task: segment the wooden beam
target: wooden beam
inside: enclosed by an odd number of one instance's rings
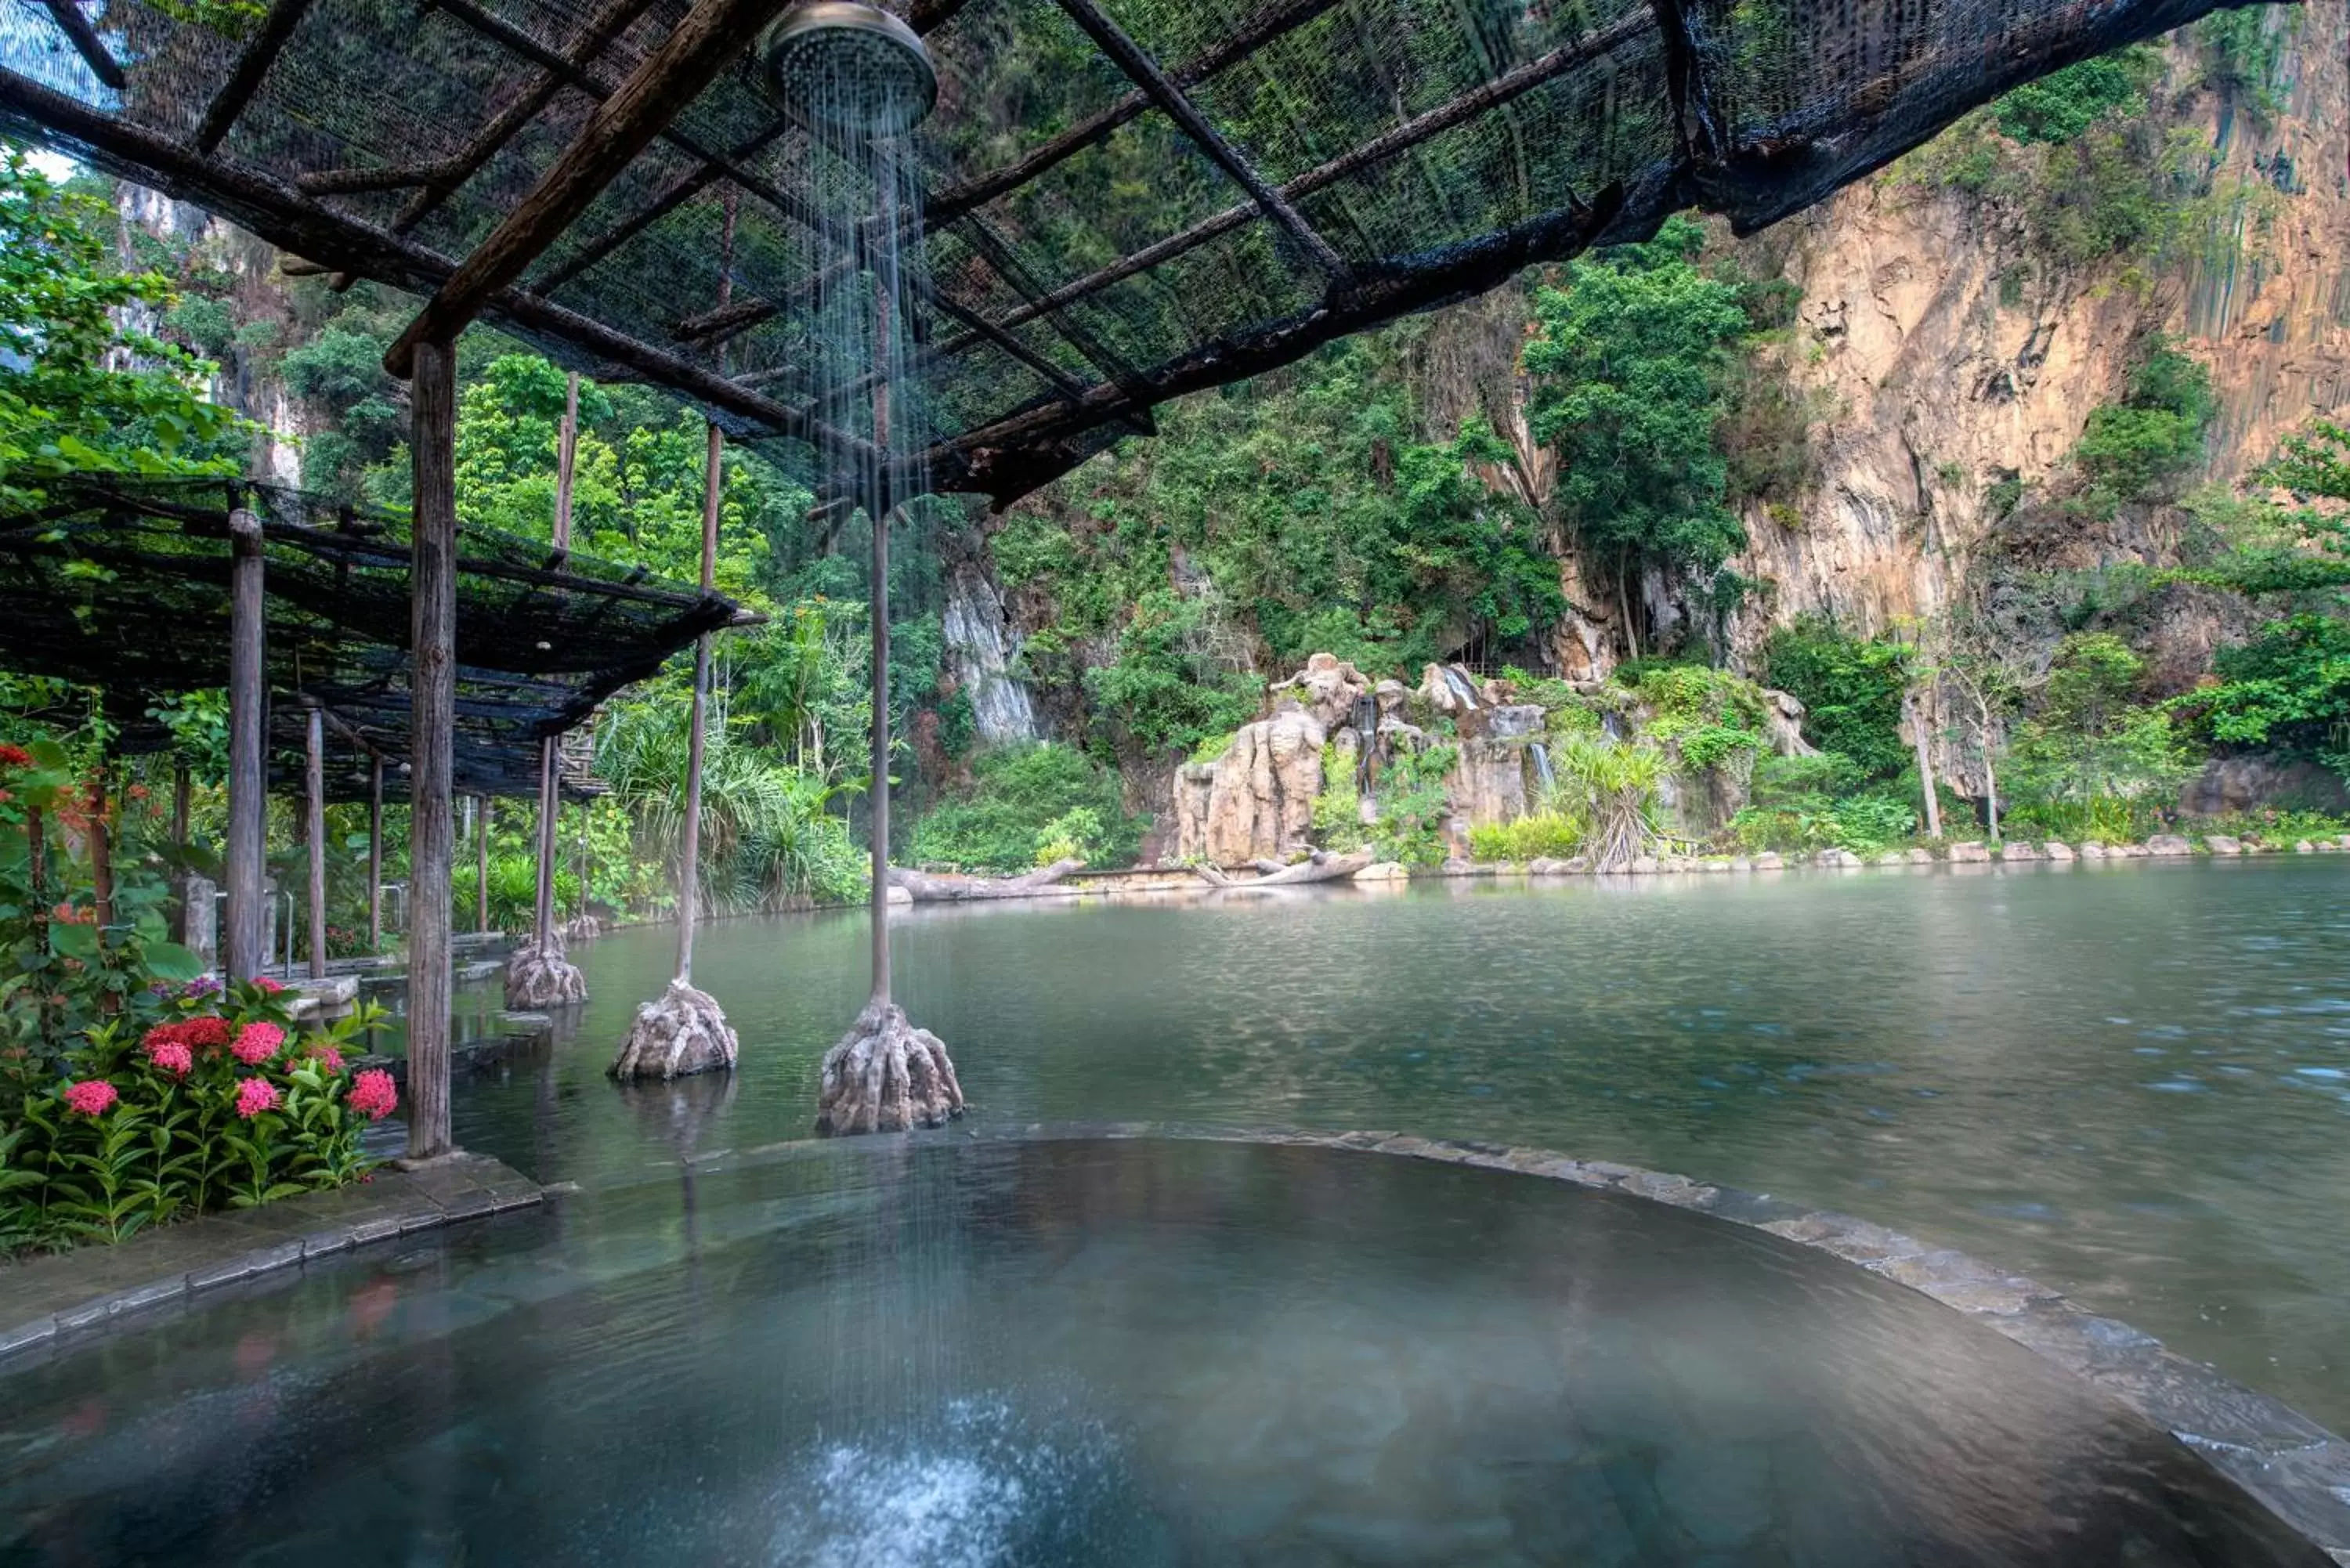
[[[308,975],[314,981],[325,978],[327,951],[325,819],[324,815],[324,719],[318,705],[311,703],[307,710],[305,789],[308,915]]]
[[[1646,8],[1627,14],[1600,31],[1587,35],[1405,122],[1279,187],[1284,198],[1295,202],[1430,140],[1654,30],[1655,16]],[[997,327],[1007,331],[1172,260],[1257,218],[1259,210],[1250,202],[1227,209],[1010,311],[994,320]],[[983,340],[977,333],[963,333],[925,352],[924,362],[966,351]],[[840,388],[833,399],[847,399],[871,388],[871,375]],[[950,444],[962,446],[980,440],[978,431]]]
[[[78,0],[46,0],[47,10],[99,81],[109,88],[120,92],[127,87],[127,78],[120,63],[115,59],[92,24],[82,12]]]
[[[327,258],[324,264],[411,292],[430,292],[452,275],[457,264],[411,239],[322,205],[286,182],[239,164],[197,154],[169,137],[66,96],[12,70],[0,67],[0,112],[47,130],[76,155],[142,184],[196,203],[299,256]],[[849,433],[812,423],[801,411],[526,290],[509,289],[493,297],[488,313],[520,333],[555,342],[773,434],[805,441],[850,467],[869,461],[868,444]]]
[[[224,888],[226,898],[225,970],[231,981],[248,981],[259,974],[265,959],[262,952],[266,790],[264,726],[264,561],[262,524],[254,514],[241,507],[231,512],[232,564],[228,815]]]
[[[405,205],[392,223],[393,233],[407,233],[437,208],[455,190],[481,168],[552,100],[567,80],[561,73],[544,69],[539,82],[507,103],[460,153],[446,161],[444,177],[432,182]],[[593,60],[646,9],[651,0],[608,0],[585,23],[566,51],[567,60],[581,67]]]
[[[1151,108],[1152,99],[1139,89],[1030,151],[1012,163],[965,181],[931,195],[925,203],[923,225],[933,230],[1032,180],[1097,142]],[[1341,0],[1299,0],[1286,7],[1268,12],[1194,58],[1167,72],[1169,80],[1185,89],[1212,77],[1275,39],[1333,9]]]
[[[1344,286],[1352,281],[1352,267],[1281,192],[1268,183],[1251,161],[1222,135],[1121,26],[1090,0],[1059,0],[1062,8],[1217,167],[1243,190],[1253,204],[1299,247],[1330,284]]]
[[[306,172],[296,176],[296,187],[309,195],[363,193],[420,187],[445,187],[460,182],[468,171],[461,171],[458,160],[451,159],[428,163],[367,167],[347,167]],[[316,268],[317,273],[330,269]]]
[[[415,345],[411,398],[412,524],[411,680],[411,939],[408,968],[409,1158],[431,1159],[451,1152],[450,1067],[452,984],[452,758],[453,728],[456,524],[454,490],[455,355],[451,342],[429,338]]]
[[[759,29],[787,4],[789,0],[699,0],[692,11],[591,116],[574,140],[550,165],[536,186],[462,264],[385,355],[387,371],[406,377],[420,342],[452,340],[500,291],[517,281],[528,265],[574,222],[667,125],[741,55]]]
[[[241,115],[308,8],[309,0],[274,0],[260,30],[240,56],[228,78],[209,107],[192,146],[200,156],[213,153]]]
[[[686,801],[680,858],[680,898],[677,980],[691,983],[699,902],[698,871],[707,704],[711,680],[712,635],[704,631],[697,640],[694,680],[691,709]],[[714,567],[723,484],[723,433],[714,422],[707,426],[702,528],[702,582],[705,592],[714,590]]]
[[[381,940],[383,774],[383,757],[378,753],[370,758],[369,840],[369,951],[371,956],[380,950]]]

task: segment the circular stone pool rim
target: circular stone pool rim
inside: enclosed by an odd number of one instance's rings
[[[1291,1146],[1376,1154],[1487,1168],[1619,1193],[1759,1231],[1839,1260],[1918,1293],[1997,1333],[2169,1434],[2340,1564],[2350,1568],[2350,1444],[2282,1402],[2170,1351],[2150,1335],[2082,1308],[2047,1285],[1853,1216],[1688,1178],[1538,1148],[1380,1131],[1325,1132],[1183,1124],[1058,1122],[836,1140],[800,1139],[694,1155],[592,1183],[556,1183],[542,1190],[550,1209],[569,1198],[641,1186],[683,1166],[700,1172],[792,1160],[903,1155],[931,1143],[1165,1139]],[[167,1307],[200,1311],[202,1295],[192,1287],[145,1311],[130,1303],[104,1321],[0,1352],[0,1385],[15,1366],[71,1351],[98,1338],[157,1324]],[[242,1275],[240,1296],[260,1288],[297,1275],[306,1260],[278,1251]],[[322,1266],[348,1266],[356,1253],[338,1249]]]

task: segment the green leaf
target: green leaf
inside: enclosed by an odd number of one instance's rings
[[[182,945],[163,941],[148,944],[145,949],[147,966],[154,979],[184,983],[201,977],[206,970],[199,956]]]

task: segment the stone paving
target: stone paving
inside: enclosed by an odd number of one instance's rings
[[[540,1186],[488,1157],[462,1155],[414,1170],[378,1169],[366,1183],[146,1231],[116,1246],[87,1245],[70,1252],[0,1265],[0,1370],[11,1355],[140,1311],[177,1303],[194,1294],[317,1258],[489,1214],[536,1206],[546,1198]]]

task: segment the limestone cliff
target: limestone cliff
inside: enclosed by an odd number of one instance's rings
[[[2209,478],[2235,480],[2271,456],[2281,435],[2350,404],[2350,21],[2346,0],[2314,0],[2262,14],[2282,44],[2272,81],[2281,111],[2266,123],[2196,82],[2192,50],[2170,47],[2154,111],[2214,147],[2213,188],[2245,193],[2224,209],[2199,254],[2137,278],[2116,265],[2068,269],[2034,252],[2023,223],[1994,201],[1923,191],[1891,175],[1860,184],[1746,244],[1775,259],[1803,292],[1791,377],[1828,410],[1814,432],[1818,482],[1798,504],[1746,515],[1751,548],[1733,565],[1771,587],[1734,615],[1731,643],[1750,652],[1772,625],[1809,610],[1869,633],[1943,607],[2000,521],[2002,478],[2035,490],[2057,482],[2093,409],[2118,398],[2143,336],[2159,329],[2210,365],[2221,410],[2209,439]],[[2171,546],[2161,520],[2125,517],[2105,535],[2072,541],[2067,565],[2161,556]]]

